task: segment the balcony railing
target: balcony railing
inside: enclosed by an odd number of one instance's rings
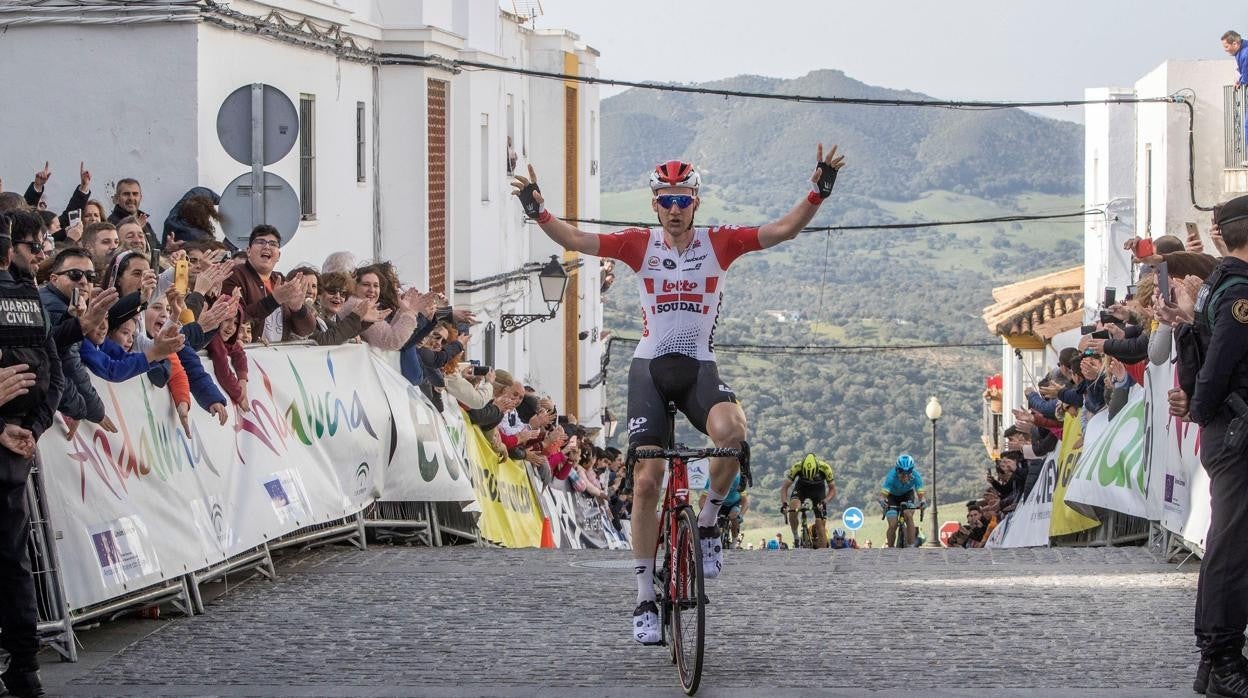
[[[1248,167],[1248,154],[1245,150],[1245,136],[1243,130],[1244,125],[1245,89],[1227,85],[1224,89],[1224,116],[1225,146],[1224,169],[1242,169]]]

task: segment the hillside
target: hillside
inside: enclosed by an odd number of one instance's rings
[[[603,101],[604,219],[646,222],[654,220],[642,174],[660,158],[690,158],[706,172],[698,222],[762,223],[788,210],[801,195],[815,140],[844,142],[849,164],[815,223],[873,224],[902,221],[982,218],[1011,213],[1066,212],[1081,209],[1081,128],[1015,111],[952,113],[907,109],[816,107],[631,91]],[[740,259],[729,278],[716,344],[845,346],[993,342],[979,317],[993,287],[1081,262],[1081,223],[1047,221],[901,230],[803,234],[793,242]],[[798,355],[772,349],[718,352],[722,376],[740,395],[751,425],[758,502],[766,515],[775,510],[782,469],[808,449],[831,458],[843,493],[836,506],[870,505],[879,479],[901,450],[912,452],[930,478],[931,426],[922,413],[928,395],[938,395],[946,412],[938,431],[941,502],[964,500],[981,491],[987,461],[979,439],[983,378],[1000,370],[1001,349],[990,347],[906,351],[860,350]],[[874,96],[915,94],[867,87],[835,71],[822,71],[793,82],[743,76],[718,85],[739,89]],[[622,339],[639,335],[636,283],[630,270],[617,264],[617,281],[606,297],[607,327]],[[612,346],[609,401],[618,415],[625,411],[624,377],[634,345],[618,340]],[[686,443],[701,443],[701,436],[684,432]],[[950,504],[941,518],[964,513]],[[798,320],[782,323],[769,310]],[[821,123],[817,110],[831,111]]]

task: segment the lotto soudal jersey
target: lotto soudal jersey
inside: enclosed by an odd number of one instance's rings
[[[683,253],[666,244],[661,226],[649,229],[632,228],[599,237],[599,256],[617,259],[627,264],[637,273],[642,308],[643,332],[634,357],[648,359],[671,353],[679,353],[699,360],[714,361],[713,338],[721,305],[726,271],[734,260],[743,254],[761,249],[757,227],[694,227],[692,240]]]

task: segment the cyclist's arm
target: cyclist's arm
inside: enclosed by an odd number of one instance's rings
[[[785,504],[789,500],[788,494],[793,482],[792,480],[786,478],[782,484],[780,493],[782,502],[780,503]]]
[[[545,223],[537,223],[543,232],[553,241],[565,249],[595,256],[599,255],[599,241],[600,235],[582,231],[570,224],[552,215]]]
[[[794,238],[813,218],[820,208],[810,203],[803,194],[803,197],[791,211],[779,219],[761,226],[758,231],[758,238],[761,248],[765,249]]]

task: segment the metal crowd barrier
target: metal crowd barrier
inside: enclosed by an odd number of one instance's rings
[[[453,536],[463,542],[478,544],[482,542],[478,533],[476,517],[472,514],[464,511],[461,502],[402,502],[376,501],[365,510],[363,522],[376,540],[389,543],[421,544],[432,547],[439,547],[451,543],[448,538]]]
[[[1132,516],[1109,510],[1099,510],[1098,515],[1101,525],[1090,530],[1050,539],[1053,546],[1088,547],[1111,546],[1144,543],[1149,541],[1151,533],[1151,523],[1148,519]]]

